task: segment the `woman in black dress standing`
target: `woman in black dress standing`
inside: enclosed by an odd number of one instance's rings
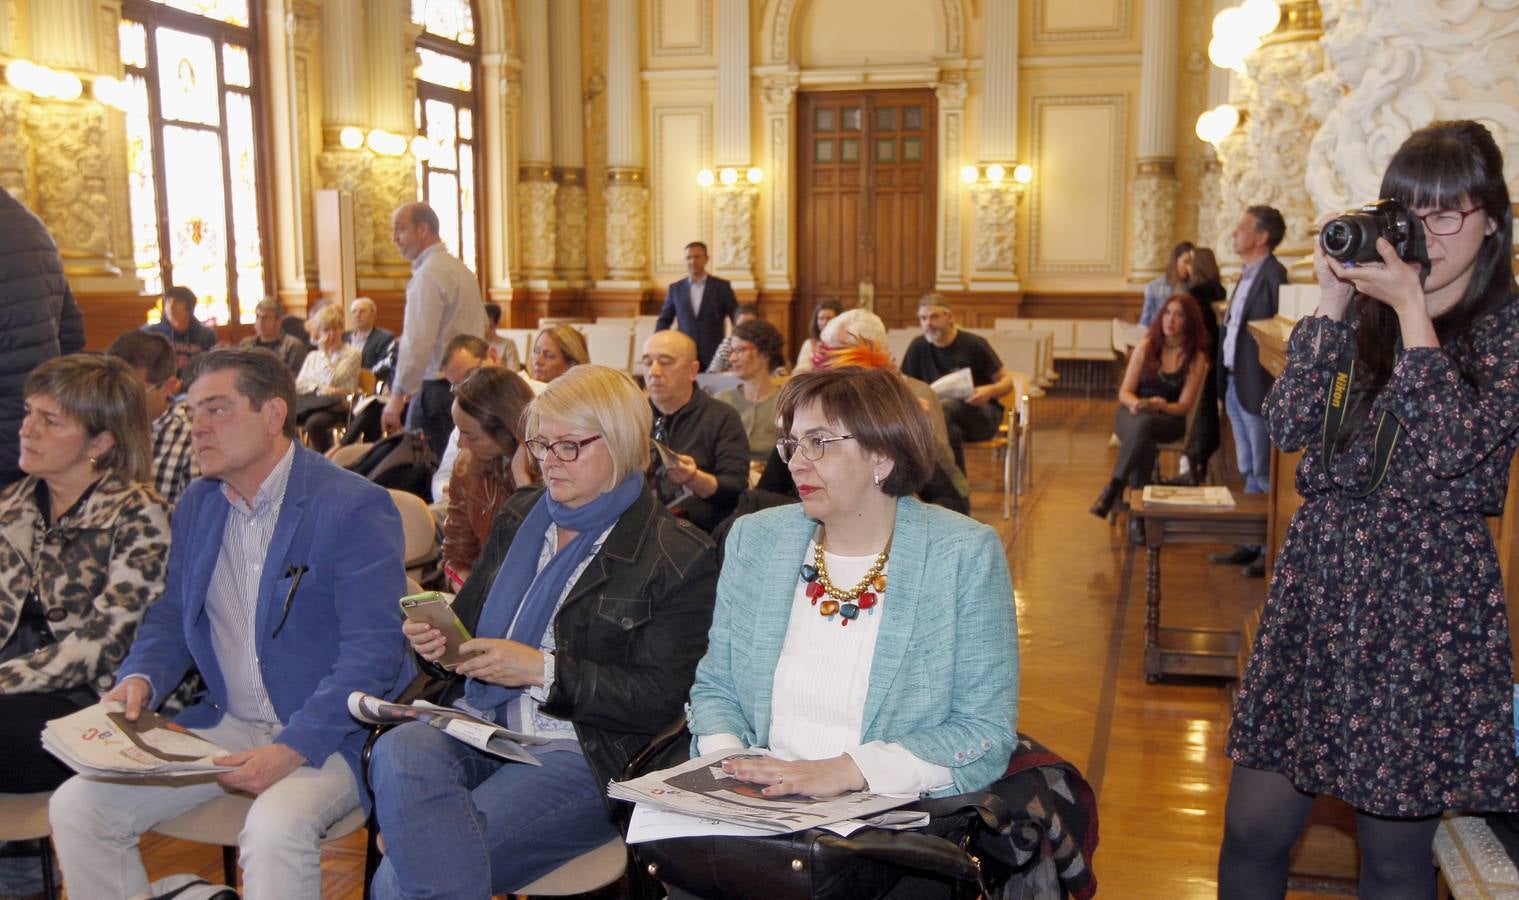
[[[1184,293],[1169,298],[1132,354],[1119,393],[1119,407],[1115,416],[1114,431],[1121,444],[1110,480],[1088,511],[1099,517],[1107,516],[1125,485],[1136,488],[1148,483],[1154,468],[1158,444],[1178,440],[1185,435],[1187,415],[1200,396],[1209,366],[1209,341],[1196,303]]]
[[[1295,484],[1304,501],[1289,527],[1236,705],[1227,750],[1234,760],[1219,873],[1221,898],[1283,897],[1290,849],[1317,792],[1330,793],[1358,809],[1361,898],[1432,898],[1437,884],[1429,848],[1443,810],[1519,810],[1509,638],[1499,563],[1484,516],[1500,514],[1519,431],[1519,316],[1512,267],[1512,215],[1500,151],[1482,124],[1438,122],[1416,132],[1395,153],[1382,182],[1381,197],[1401,200],[1423,223],[1431,265],[1421,283],[1421,266],[1400,260],[1388,241],[1377,239],[1381,262],[1345,266],[1316,251],[1315,264],[1322,292],[1317,312],[1298,323],[1289,342],[1287,366],[1266,400],[1265,413],[1272,441],[1283,450],[1305,449]],[[1326,400],[1353,358],[1346,413],[1339,428],[1326,428]],[[1375,452],[1377,430],[1398,435],[1389,452]]]
[[[1218,319],[1212,304],[1227,297],[1215,255],[1210,248],[1198,247],[1188,252],[1182,261],[1181,269],[1185,279],[1187,293],[1197,301],[1202,322],[1208,334],[1212,377],[1205,379],[1198,409],[1189,433],[1184,455],[1187,462],[1186,471],[1179,482],[1197,484],[1205,480],[1209,461],[1221,444],[1221,429],[1219,413],[1219,381],[1217,377],[1220,348]]]

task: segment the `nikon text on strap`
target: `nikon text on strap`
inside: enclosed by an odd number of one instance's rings
[[[1353,335],[1337,361],[1336,370],[1327,395],[1322,441],[1321,465],[1331,484],[1335,485],[1332,465],[1335,452],[1335,442],[1348,410],[1355,371],[1355,347]],[[1391,455],[1401,432],[1401,424],[1384,410],[1378,418],[1374,441],[1374,456],[1371,476],[1367,484],[1358,489],[1340,490],[1343,495],[1355,498],[1363,498],[1375,491],[1384,479]]]

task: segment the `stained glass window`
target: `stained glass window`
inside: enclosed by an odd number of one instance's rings
[[[126,124],[135,269],[149,292],[158,293],[171,284],[187,287],[197,295],[197,317],[211,325],[252,321],[254,304],[268,292],[268,274],[264,262],[264,217],[257,132],[256,41],[247,0],[125,0],[119,35],[129,97]]]
[[[479,272],[479,214],[477,195],[479,153],[476,134],[477,96],[473,90],[480,53],[475,43],[473,6],[468,0],[412,0],[412,21],[425,29],[416,42],[419,59],[415,113],[417,133],[425,139],[427,152],[417,160],[418,197],[432,207],[440,218],[440,235],[445,245],[474,271]]]

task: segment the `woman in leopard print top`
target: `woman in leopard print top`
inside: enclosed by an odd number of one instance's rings
[[[144,388],[129,366],[115,358],[81,355],[58,357],[33,370],[24,387],[26,412],[20,430],[20,467],[27,476],[0,492],[0,793],[52,790],[71,774],[40,747],[39,735],[45,722],[91,704],[112,684],[113,673],[126,654],[143,613],[162,593],[170,535],[168,510],[147,482],[151,452]]]

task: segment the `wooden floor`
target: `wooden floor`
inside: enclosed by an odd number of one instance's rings
[[[1002,531],[1012,571],[1021,639],[1021,705],[1019,727],[1080,767],[1099,797],[1101,843],[1094,860],[1102,897],[1177,900],[1215,897],[1215,865],[1230,763],[1222,753],[1230,700],[1229,686],[1209,684],[1147,685],[1142,674],[1143,554],[1130,551],[1122,531],[1085,512],[1106,479],[1115,451],[1107,447],[1113,401],[1052,396],[1038,401],[1033,483],[1010,522],[1000,519],[999,469],[984,451],[970,453],[975,516]],[[1176,547],[1165,551],[1166,623],[1234,629],[1264,596],[1265,581],[1245,579],[1238,568],[1213,566],[1205,560],[1212,547]],[[153,838],[145,846],[151,876],[189,870],[219,877],[221,858],[217,849]],[[324,853],[327,898],[359,898],[364,838],[361,831]]]

